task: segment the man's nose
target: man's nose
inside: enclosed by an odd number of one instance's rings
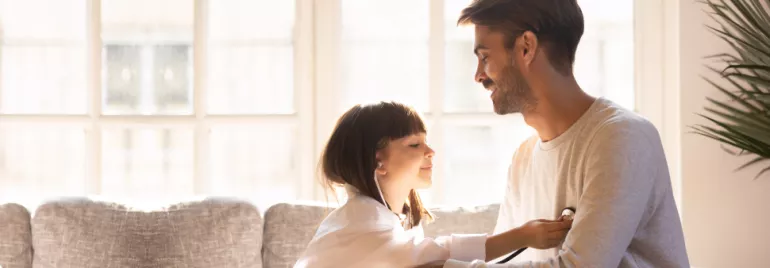
[[[486,80],[488,79],[488,77],[481,66],[479,66],[475,74],[474,79],[476,82],[481,83]]]

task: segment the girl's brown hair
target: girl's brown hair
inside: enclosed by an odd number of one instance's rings
[[[414,134],[427,132],[425,126],[419,115],[411,108],[399,103],[391,102],[381,102],[375,104],[354,106],[340,117],[331,136],[328,141],[322,154],[320,166],[324,184],[328,189],[347,184],[356,188],[363,194],[389,207],[386,201],[381,198],[376,184],[374,175],[377,164],[376,154],[378,150],[384,149],[390,141]],[[402,209],[402,213],[406,214],[408,229],[418,225],[424,220],[429,221],[434,218],[423,205],[419,195],[415,190],[411,190],[407,201]]]

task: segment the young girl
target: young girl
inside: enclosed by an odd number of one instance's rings
[[[415,111],[401,104],[381,102],[377,104],[353,107],[340,118],[324,150],[320,166],[328,187],[344,186],[348,194],[347,202],[330,213],[321,224],[306,250],[294,266],[298,268],[335,267],[412,267],[423,264],[450,259],[466,261],[479,260],[492,260],[519,248],[530,247],[541,249],[555,247],[563,240],[571,224],[569,220],[556,221],[540,220],[531,221],[520,227],[495,235],[480,234],[464,235],[454,235],[432,239],[423,237],[422,225],[433,218],[425,208],[416,190],[430,187],[434,152],[426,143],[426,129],[424,123]]]

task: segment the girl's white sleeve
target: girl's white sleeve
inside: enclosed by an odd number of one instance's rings
[[[487,257],[485,247],[487,234],[469,234],[445,236],[434,238],[420,238],[408,233],[395,230],[388,230],[343,236],[327,235],[327,241],[313,241],[317,243],[297,262],[296,268],[305,267],[311,268],[322,267],[411,267],[435,261],[441,261],[450,259],[466,261],[470,262],[477,259],[483,260]]]

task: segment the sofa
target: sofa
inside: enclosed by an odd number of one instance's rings
[[[267,268],[292,267],[314,234],[323,217],[335,208],[320,204],[282,203],[271,206],[263,211],[247,201],[220,197],[212,197],[204,200],[182,203],[160,209],[148,211],[137,210],[118,204],[87,199],[57,199],[38,206],[33,212],[20,205],[11,203],[0,205],[0,267],[5,268],[169,268],[174,267],[183,268]],[[431,209],[436,217],[434,222],[425,226],[425,235],[429,237],[454,233],[490,233],[494,228],[498,206],[494,205]]]

